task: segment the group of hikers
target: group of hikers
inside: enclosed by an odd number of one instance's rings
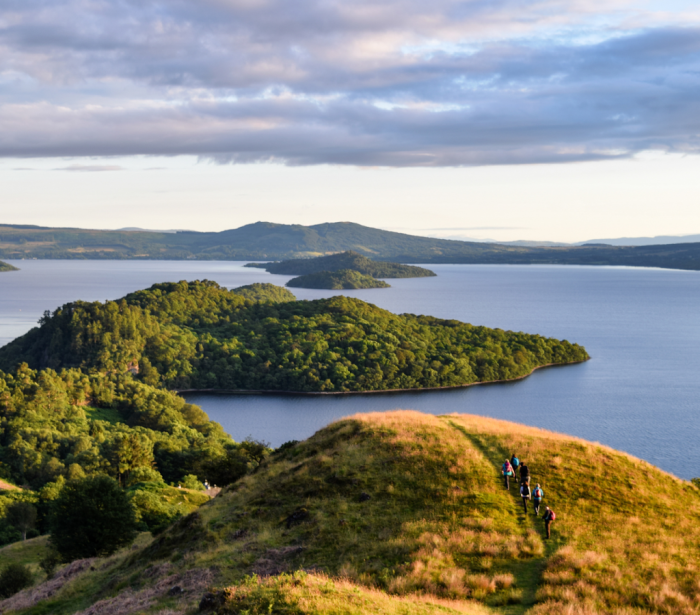
[[[524,461],[520,461],[514,452],[510,460],[506,458],[502,468],[502,476],[503,474],[506,489],[510,489],[510,478],[516,479],[519,472],[520,488],[520,493],[522,500],[525,514],[527,514],[528,506],[528,501],[532,499],[535,515],[539,516],[540,508],[544,496],[544,492],[540,484],[537,484],[533,491],[530,486],[530,472],[528,467]],[[545,525],[547,539],[551,538],[551,525],[556,517],[555,512],[545,505],[545,511],[543,517]]]

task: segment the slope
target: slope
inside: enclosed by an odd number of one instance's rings
[[[697,488],[630,456],[593,443],[516,424],[465,415],[438,417],[406,411],[359,415],[333,423],[303,443],[291,443],[266,460],[258,469],[145,546],[107,564],[95,563],[74,582],[28,613],[72,613],[96,600],[115,601],[149,595],[149,608],[184,614],[210,589],[205,601],[215,613],[350,613],[379,612],[379,605],[391,604],[386,613],[443,613],[470,607],[466,600],[480,603],[499,613],[566,614],[697,614],[700,610],[700,589],[696,580],[700,556],[700,494]],[[535,480],[544,486],[547,503],[558,512],[552,540],[545,544],[541,520],[523,514],[513,489],[505,491],[498,470],[502,459],[512,451],[528,462]],[[337,603],[350,603],[363,600],[368,607],[342,610]],[[418,594],[427,608],[410,605]],[[182,585],[182,593],[170,591],[177,582]]]
[[[387,288],[391,286],[383,281],[350,269],[343,269],[336,271],[322,271],[300,276],[292,279],[287,282],[286,286],[296,288],[323,289],[337,290],[350,289],[360,289]]]
[[[0,272],[2,272],[17,271],[18,269],[12,265],[3,261],[0,261]]]

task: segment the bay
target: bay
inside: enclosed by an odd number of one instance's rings
[[[200,405],[237,440],[250,436],[278,445],[287,440],[305,438],[330,421],[359,412],[413,409],[436,414],[464,412],[510,420],[593,440],[633,454],[685,479],[700,475],[699,421],[700,399],[700,274],[696,272],[635,268],[542,266],[502,266],[430,265],[438,277],[388,281],[393,288],[341,292],[397,313],[426,314],[489,326],[562,338],[584,345],[593,359],[583,364],[540,370],[520,382],[437,392],[332,397],[188,395],[189,400]],[[12,261],[21,271],[0,274],[0,345],[32,328],[45,309],[51,310],[68,301],[117,299],[127,293],[161,281],[212,279],[229,288],[260,281],[283,285],[290,278],[243,267],[243,263],[202,261],[37,261]],[[293,289],[299,299],[313,299],[342,293],[331,291]]]

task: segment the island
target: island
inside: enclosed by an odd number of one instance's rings
[[[17,271],[18,271],[18,268],[10,264],[3,261],[0,261],[0,272]]]
[[[179,390],[198,389],[284,391],[311,393],[341,393],[453,387],[521,378],[540,367],[585,361],[589,358],[584,348],[571,342],[524,333],[487,328],[457,321],[407,314],[397,315],[358,299],[340,296],[312,301],[252,301],[207,280],[157,284],[112,302],[72,302],[44,315],[39,326],[0,349],[0,369],[11,371],[24,362],[31,369],[80,369],[87,373],[130,374],[145,384]]]
[[[400,278],[431,277],[437,274],[425,268],[390,262],[375,261],[354,251],[347,251],[337,254],[306,259],[297,259],[268,263],[250,263],[244,266],[266,269],[269,273],[287,275],[307,275],[315,273],[353,270],[365,275],[377,278]]]
[[[390,285],[383,281],[350,269],[343,269],[336,271],[322,271],[301,276],[294,278],[286,283],[286,286],[291,287],[313,289],[328,289],[332,290],[355,289],[389,288]]]

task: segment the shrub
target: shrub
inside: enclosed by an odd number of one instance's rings
[[[55,511],[52,523],[51,544],[65,560],[70,561],[81,558],[110,555],[118,549],[131,543],[136,535],[136,525],[134,509],[126,493],[121,490],[114,479],[102,475],[78,481],[71,481],[66,484],[55,503]]]
[[[196,475],[190,474],[184,477],[180,484],[185,488],[195,490],[204,490],[204,486],[202,482],[198,478]]]
[[[27,566],[15,563],[11,563],[4,568],[0,574],[0,597],[7,598],[11,596],[32,584],[32,574]]]

